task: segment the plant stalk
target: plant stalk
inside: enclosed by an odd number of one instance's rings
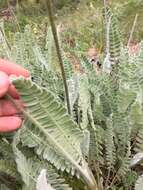
[[[104,5],[105,19],[105,47],[106,49],[105,50],[107,55],[108,51],[107,53],[108,49],[108,30],[107,32],[108,28],[107,30],[108,24],[108,16],[107,12],[108,4],[109,4],[108,0],[104,0]]]
[[[52,9],[52,5],[51,0],[46,0],[47,7],[48,9],[48,13],[51,26],[54,40],[55,42],[56,50],[58,58],[61,71],[64,84],[66,98],[67,106],[68,113],[71,114],[70,103],[69,96],[68,87],[66,79],[66,75],[65,73],[64,66],[61,54],[61,51],[59,43],[58,38],[56,27],[54,22],[54,18]]]
[[[138,14],[136,14],[135,17],[132,27],[129,38],[127,45],[127,47],[129,47],[133,37],[133,33],[134,33],[137,22],[138,16]]]

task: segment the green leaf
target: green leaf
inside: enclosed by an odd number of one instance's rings
[[[96,186],[94,179],[87,166],[87,165],[82,156],[80,145],[83,138],[83,135],[74,121],[72,121],[66,110],[54,97],[50,92],[45,89],[39,87],[28,79],[21,78],[12,81],[16,87],[19,92],[20,96],[26,107],[26,111],[20,108],[24,115],[26,120],[25,121],[26,130],[23,132],[26,134],[22,140],[24,144],[30,147],[34,147],[38,155],[43,156],[44,159],[46,159],[52,163],[59,169],[74,173],[75,170],[79,172],[83,177],[89,186]]]
[[[136,93],[132,92],[131,89],[126,90],[128,89],[121,89],[118,95],[118,100],[119,112],[122,113],[126,112],[130,105],[135,101],[136,97]]]
[[[57,190],[72,190],[72,189],[66,182],[64,178],[59,175],[58,170],[55,168],[49,163],[45,162],[41,159],[38,159],[35,155],[29,158],[26,157],[22,151],[18,149],[18,146],[20,142],[20,134],[21,136],[20,129],[15,136],[14,139],[13,144],[13,148],[16,159],[17,166],[18,170],[21,175],[22,179],[24,183],[22,190],[26,190],[31,189],[29,190],[34,190],[36,189],[37,179],[40,173],[43,168],[46,170],[47,174],[48,182]]]
[[[7,175],[11,176],[16,179],[19,180],[19,176],[17,171],[16,164],[13,160],[0,160],[0,172],[5,173]]]
[[[83,130],[87,129],[88,125],[88,111],[91,105],[90,104],[90,93],[88,87],[88,78],[86,74],[85,74],[81,76],[79,82],[79,107],[80,111],[82,114],[81,122],[80,125]]]
[[[111,119],[107,119],[106,126],[107,124],[107,128],[105,134],[105,140],[106,154],[106,158],[107,166],[110,170],[114,165],[116,160],[115,150],[115,146],[114,142],[115,134],[114,134],[112,121]]]
[[[118,23],[117,19],[114,14],[109,11],[111,10],[108,10],[108,16],[110,20],[109,33],[109,48],[110,58],[112,63],[117,63],[119,59],[120,55],[121,47],[121,36],[120,32],[118,28],[118,24],[116,23]]]

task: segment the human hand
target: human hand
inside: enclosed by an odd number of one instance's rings
[[[9,79],[10,76],[13,75],[18,76],[23,75],[21,76],[27,77],[29,76],[29,72],[20,66],[10,62],[6,60],[0,59],[0,132],[9,132],[18,129],[21,125],[22,121],[20,117],[16,115],[18,112],[16,108],[14,106],[10,101],[11,100],[6,100],[4,97],[6,93],[7,93],[13,97],[18,105],[22,106],[18,93],[15,88],[11,83]]]

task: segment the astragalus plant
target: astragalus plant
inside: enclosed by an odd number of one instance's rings
[[[143,185],[142,169],[143,151],[143,42],[141,42],[139,55],[135,56],[129,55],[127,48],[124,47],[122,39],[117,26],[115,17],[110,12],[109,16],[108,35],[108,41],[109,45],[107,53],[103,61],[100,74],[95,73],[94,65],[90,64],[86,58],[79,55],[80,63],[83,72],[74,72],[70,63],[62,49],[62,55],[67,78],[68,89],[70,98],[71,116],[67,112],[63,84],[59,70],[57,69],[56,62],[53,55],[54,49],[53,37],[50,28],[47,33],[45,48],[39,46],[33,33],[30,26],[26,26],[24,32],[20,33],[16,33],[12,42],[8,44],[5,36],[1,32],[0,56],[8,59],[22,65],[32,73],[30,79],[18,78],[13,78],[12,82],[17,88],[26,107],[24,110],[18,107],[24,119],[21,129],[14,133],[10,134],[1,134],[0,139],[0,182],[2,190],[73,190],[134,190],[141,190]],[[15,104],[11,97],[7,96],[11,101]]]

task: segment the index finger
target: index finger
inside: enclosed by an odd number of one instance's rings
[[[21,75],[25,77],[29,77],[29,75],[30,75],[28,71],[22,67],[7,60],[1,59],[0,60],[0,71],[2,71],[6,73],[8,75],[14,75],[19,76]]]

